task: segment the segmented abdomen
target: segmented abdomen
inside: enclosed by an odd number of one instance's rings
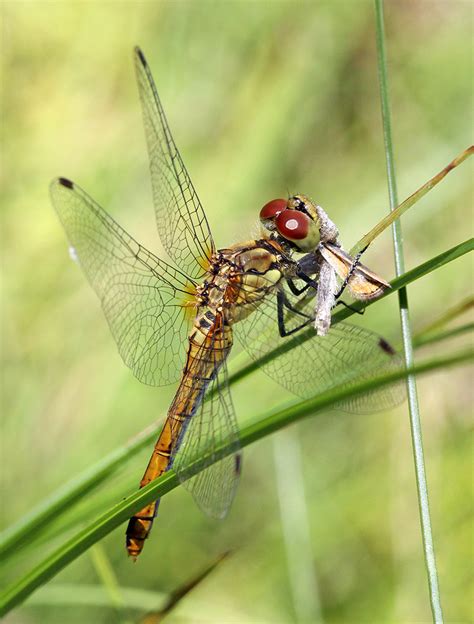
[[[196,318],[193,329],[189,337],[189,343],[185,367],[179,386],[169,410],[168,415],[140,484],[140,489],[171,468],[173,459],[178,450],[190,419],[197,412],[208,386],[229,354],[232,344],[232,329],[226,324],[223,314],[215,313],[208,309]],[[130,519],[126,533],[126,546],[129,555],[135,558],[140,554],[145,540],[150,533],[159,503],[159,499],[141,510]]]

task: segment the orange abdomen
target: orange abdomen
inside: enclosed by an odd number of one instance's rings
[[[200,405],[208,385],[228,355],[232,344],[231,329],[224,322],[222,315],[212,315],[212,324],[205,315],[199,315],[190,336],[186,363],[179,386],[169,410],[168,415],[140,484],[140,489],[160,476],[170,468],[173,458],[177,451],[189,419],[193,417]],[[144,542],[150,533],[159,503],[159,499],[141,510],[130,519],[126,532],[126,546],[129,555],[136,559],[143,547]]]

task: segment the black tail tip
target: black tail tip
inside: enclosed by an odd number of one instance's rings
[[[74,188],[74,185],[72,181],[68,179],[63,177],[59,177],[58,179],[58,183],[63,186],[67,188],[72,189]]]

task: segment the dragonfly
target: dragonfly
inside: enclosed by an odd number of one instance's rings
[[[50,189],[52,201],[69,240],[70,249],[99,298],[121,358],[141,382],[155,386],[178,383],[176,392],[139,487],[143,487],[172,468],[204,512],[220,519],[227,514],[235,494],[242,465],[237,422],[229,388],[227,360],[234,343],[234,332],[253,358],[258,359],[291,339],[294,343],[285,355],[261,363],[264,371],[283,386],[304,399],[338,385],[350,384],[397,365],[396,355],[387,342],[371,331],[342,322],[332,327],[325,336],[318,336],[314,327],[314,298],[324,297],[317,280],[321,281],[322,251],[339,255],[344,266],[347,285],[357,293],[357,284],[370,281],[356,258],[344,257],[334,238],[325,242],[324,225],[313,202],[301,195],[269,202],[261,209],[262,237],[217,249],[203,208],[172,135],[146,58],[138,46],[133,52],[149,156],[153,198],[158,234],[170,261],[163,260],[137,242],[79,186],[64,176],[53,180]],[[159,505],[159,499],[143,508],[130,519],[125,533],[128,554],[136,560],[150,533]],[[396,389],[389,387],[340,404],[338,408],[363,413],[393,406],[401,402]],[[302,327],[315,333],[310,340],[300,338]],[[204,469],[196,472],[195,460],[206,457]],[[384,290],[386,283],[380,278],[373,288]]]

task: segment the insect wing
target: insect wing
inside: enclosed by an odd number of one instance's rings
[[[368,301],[374,299],[379,296],[388,288],[390,288],[390,284],[376,274],[363,264],[359,263],[355,268],[349,280],[348,285],[349,291],[355,299]],[[324,258],[333,268],[341,280],[346,280],[355,260],[341,248],[328,242],[320,246],[320,252]]]
[[[194,279],[201,279],[206,271],[215,248],[205,213],[193,185],[173,138],[148,65],[142,51],[137,47],[135,51],[135,65],[139,92],[142,105],[144,123],[149,155],[153,197],[158,231],[163,245],[169,255],[185,273]]]
[[[50,188],[52,201],[69,239],[72,252],[98,295],[121,356],[139,380],[150,385],[163,385],[174,381],[179,378],[184,358],[182,345],[187,336],[193,292],[193,284],[186,276],[145,249],[130,236],[92,199],[80,187],[62,177],[53,181]]]
[[[227,365],[224,363],[209,385],[205,398],[194,415],[190,419],[173,456],[172,466],[184,486],[190,491],[199,507],[208,515],[215,518],[224,518],[227,514],[234,498],[241,472],[241,457],[237,423],[228,384]],[[204,458],[206,467],[198,473],[196,463],[197,458]]]
[[[305,399],[313,397],[334,387],[354,385],[377,375],[394,371],[401,365],[401,359],[379,335],[360,327],[342,322],[332,326],[326,336],[318,336],[313,326],[315,292],[311,288],[306,296],[298,299],[285,291],[286,298],[299,313],[285,309],[283,320],[287,331],[295,330],[306,322],[306,326],[286,337],[280,337],[277,321],[277,307],[273,297],[269,297],[260,303],[244,322],[235,325],[235,333],[252,358],[260,361],[260,366],[269,376],[291,392]],[[337,409],[357,413],[370,413],[396,406],[405,399],[403,384],[397,383],[390,386],[372,391],[362,396],[339,403]],[[275,350],[276,357],[268,357]]]

